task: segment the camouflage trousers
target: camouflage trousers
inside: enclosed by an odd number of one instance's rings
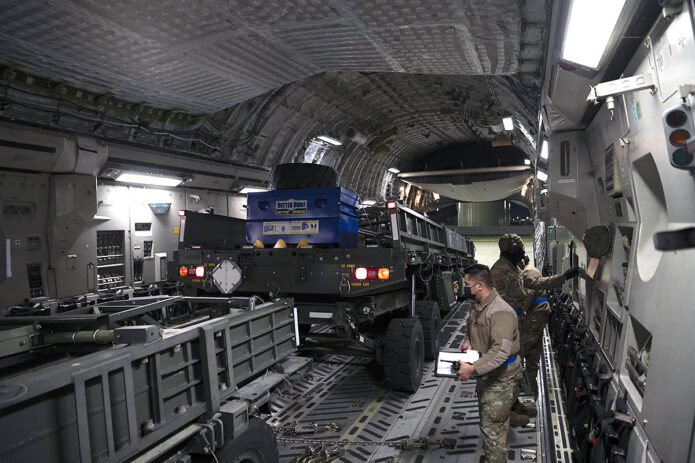
[[[484,453],[488,463],[507,463],[507,438],[510,425],[511,408],[515,399],[515,391],[521,376],[521,368],[515,374],[504,379],[491,378],[478,380],[476,387],[479,408],[480,422]]]
[[[520,322],[520,352],[525,362],[526,370],[526,376],[534,392],[538,392],[537,375],[539,368],[539,363],[543,348],[542,341],[543,335],[543,331],[549,320],[550,314],[546,309],[541,311],[530,311]]]

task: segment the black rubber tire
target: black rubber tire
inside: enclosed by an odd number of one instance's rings
[[[435,301],[417,301],[415,309],[417,316],[421,321],[424,337],[424,358],[427,360],[433,360],[437,357],[440,347],[441,317],[439,304]]]
[[[419,387],[422,379],[424,367],[424,337],[421,321],[416,318],[391,319],[387,330],[383,356],[386,387],[393,389],[408,392],[415,392]]]
[[[276,437],[272,429],[267,423],[260,419],[252,417],[249,421],[247,430],[238,437],[227,443],[215,454],[220,463],[275,463],[279,462],[279,452]]]
[[[338,174],[332,167],[323,165],[306,163],[287,163],[277,165],[273,170],[271,176],[271,188],[276,190],[314,188],[326,188],[338,186]]]

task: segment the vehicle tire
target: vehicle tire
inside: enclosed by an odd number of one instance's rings
[[[249,421],[247,430],[238,437],[227,443],[215,454],[220,463],[275,463],[279,461],[279,454],[276,437],[272,429],[267,423],[260,419],[252,417]]]
[[[289,189],[321,188],[338,187],[338,174],[332,167],[323,165],[306,163],[286,163],[277,165],[273,170],[271,176],[271,188],[276,190]]]
[[[388,388],[409,392],[415,392],[419,387],[422,379],[424,367],[424,337],[421,321],[416,318],[392,319],[388,326],[383,355],[385,382]]]
[[[427,360],[433,360],[437,357],[440,347],[441,317],[439,304],[435,301],[416,301],[416,305],[415,309],[418,317],[421,320],[424,338],[424,358]]]

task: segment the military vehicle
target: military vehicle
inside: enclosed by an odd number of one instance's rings
[[[357,194],[336,186],[329,186],[337,176],[331,168],[317,165],[283,164],[274,170],[272,185],[277,186],[319,185],[324,188],[283,189],[248,194],[246,234],[239,233],[239,220],[181,211],[180,249],[175,251],[168,271],[183,287],[183,292],[190,295],[237,294],[272,299],[281,296],[294,297],[297,313],[297,322],[304,346],[336,349],[374,357],[383,365],[387,384],[394,388],[412,392],[420,386],[425,359],[434,360],[440,348],[441,312],[448,312],[463,294],[463,269],[475,261],[472,241],[393,200],[360,208]],[[238,243],[210,240],[209,229],[228,237],[238,237]]]

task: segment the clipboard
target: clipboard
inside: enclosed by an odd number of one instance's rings
[[[441,377],[457,378],[458,374],[452,370],[452,361],[457,361],[467,363],[473,363],[478,360],[481,356],[479,352],[471,349],[465,352],[451,351],[439,351],[436,361],[436,365],[435,376]]]

